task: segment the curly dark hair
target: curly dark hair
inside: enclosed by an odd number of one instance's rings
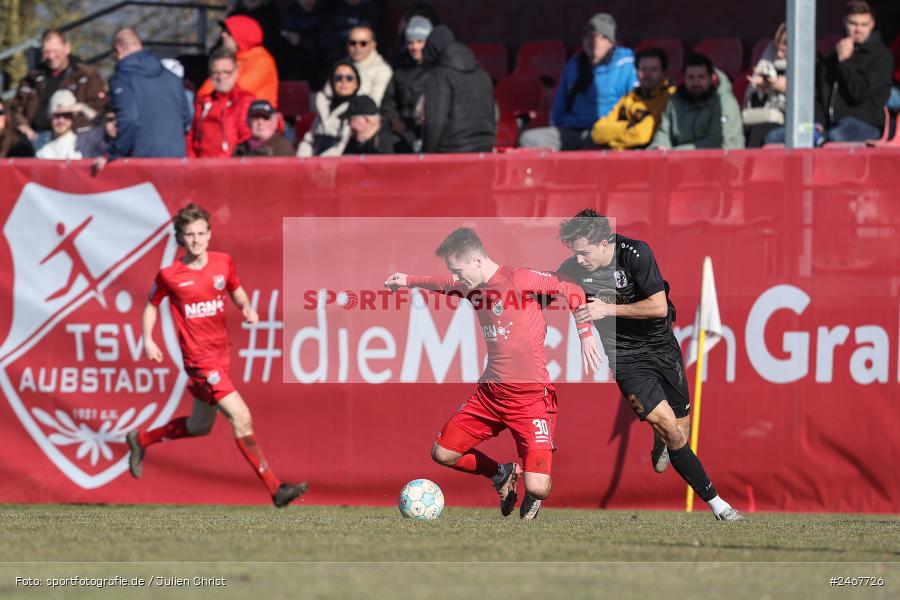
[[[570,248],[579,239],[583,238],[590,244],[596,244],[602,241],[611,239],[611,230],[609,222],[606,216],[600,214],[594,209],[589,208],[581,211],[572,218],[561,222],[559,229],[559,237],[563,244]]]

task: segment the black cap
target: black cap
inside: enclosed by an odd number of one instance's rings
[[[267,118],[271,117],[276,111],[275,109],[268,100],[263,99],[261,100],[255,100],[250,106],[248,112],[248,118],[252,118],[254,116],[263,116]]]
[[[344,118],[349,118],[353,116],[369,116],[378,114],[378,107],[374,100],[367,96],[353,96],[348,103],[348,110],[341,116]]]

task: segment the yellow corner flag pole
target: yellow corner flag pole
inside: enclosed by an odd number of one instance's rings
[[[710,351],[722,337],[722,327],[711,259],[708,255],[703,262],[700,300],[696,313],[694,325],[694,339],[689,350],[688,365],[692,359],[696,361],[696,367],[691,427],[690,447],[694,454],[698,454],[698,446],[701,410],[701,399],[705,358],[707,347]],[[693,507],[694,493],[689,485],[686,494],[686,512],[692,512]]]
[[[698,356],[696,364],[695,388],[692,415],[690,445],[692,451],[697,455],[698,449],[699,427],[701,403],[702,379],[705,344],[705,329],[701,327],[698,338]],[[693,508],[694,494],[693,490],[688,484],[686,495],[686,512],[692,512]]]

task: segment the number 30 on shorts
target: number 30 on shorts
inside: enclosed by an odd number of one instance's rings
[[[550,442],[550,434],[548,424],[545,419],[533,419],[532,423],[535,427],[535,442],[541,443],[542,442]]]

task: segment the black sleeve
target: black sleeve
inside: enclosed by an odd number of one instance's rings
[[[626,269],[630,274],[636,288],[645,299],[665,289],[665,283],[659,269],[650,247],[645,242],[636,242],[631,250],[626,252],[624,259]]]
[[[425,89],[425,120],[422,130],[423,147],[422,152],[427,153],[434,152],[439,146],[449,122],[450,103],[451,99],[448,88],[444,84],[444,78],[435,70],[428,79]]]

